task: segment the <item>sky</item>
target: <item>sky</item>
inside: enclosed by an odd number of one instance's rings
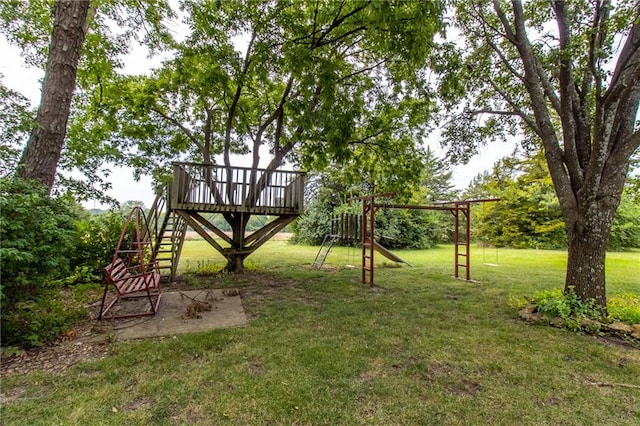
[[[0,38],[0,57],[4,58],[0,66],[0,71],[4,85],[11,89],[17,91],[30,100],[34,109],[39,104],[43,71],[35,68],[25,66],[19,49],[8,44],[2,35]],[[150,176],[142,177],[140,181],[135,181],[132,169],[113,167],[108,180],[113,188],[107,193],[121,203],[130,200],[142,201],[146,207],[151,206],[155,197]],[[486,170],[490,170],[496,160],[511,154],[514,148],[514,144],[504,143],[496,143],[479,148],[479,154],[474,157],[465,165],[460,165],[452,167],[454,187],[463,191],[474,177]],[[142,74],[149,70],[153,65],[146,57],[146,53],[134,50],[126,61],[125,71],[132,74]],[[440,158],[444,158],[444,151],[439,145],[437,139],[426,142],[434,153]],[[96,201],[88,201],[83,203],[85,208],[109,208]]]

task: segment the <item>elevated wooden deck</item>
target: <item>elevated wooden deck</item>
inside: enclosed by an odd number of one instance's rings
[[[227,168],[223,166],[192,163],[174,163],[173,183],[169,186],[168,196],[170,209],[215,213],[244,213],[262,215],[299,215],[303,213],[304,186],[304,172],[292,171],[257,169],[238,167]]]

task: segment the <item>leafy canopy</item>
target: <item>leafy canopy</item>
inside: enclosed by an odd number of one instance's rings
[[[168,162],[178,160],[213,162],[217,160],[230,165],[232,153],[250,154],[252,166],[278,167],[287,159],[306,169],[322,169],[332,161],[358,163],[361,172],[378,182],[387,181],[390,186],[399,186],[416,175],[423,153],[420,146],[434,105],[427,69],[435,35],[445,29],[441,17],[445,8],[442,2],[341,1],[328,0],[313,2],[263,1],[183,1],[182,7],[189,32],[184,40],[173,45],[173,55],[148,76],[115,76],[88,91],[70,132],[70,149],[84,160],[91,156],[132,166],[142,173],[152,169],[161,181]]]

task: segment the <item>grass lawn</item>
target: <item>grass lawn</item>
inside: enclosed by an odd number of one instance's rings
[[[2,425],[70,424],[87,425],[229,424],[380,425],[415,424],[640,425],[640,350],[634,347],[519,320],[508,300],[563,285],[566,253],[557,251],[509,250],[486,250],[484,266],[482,249],[473,248],[472,283],[453,279],[453,248],[447,245],[433,250],[397,252],[414,266],[397,268],[380,263],[374,290],[360,284],[359,263],[359,249],[337,248],[329,255],[325,271],[310,269],[318,247],[294,246],[282,241],[269,242],[247,260],[247,275],[186,276],[187,285],[202,287],[236,287],[242,290],[244,307],[251,319],[246,327],[136,342],[113,342],[106,359],[84,362],[60,373],[35,372],[3,378]],[[608,293],[640,292],[640,251],[607,255]],[[185,243],[181,270],[219,270],[224,262],[204,241],[194,240]]]

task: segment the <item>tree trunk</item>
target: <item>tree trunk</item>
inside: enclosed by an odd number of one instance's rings
[[[247,254],[239,253],[232,253],[225,255],[226,259],[227,259],[227,263],[224,270],[230,273],[244,273],[244,260],[247,256]]]
[[[225,215],[225,218],[231,227],[232,231],[232,238],[233,242],[231,247],[225,255],[228,264],[225,267],[225,271],[231,273],[240,273],[244,272],[244,259],[251,253],[245,252],[244,238],[245,234],[246,224],[248,220],[248,216],[242,213],[234,214]]]
[[[54,182],[58,163],[63,149],[72,97],[76,84],[77,69],[85,36],[87,16],[90,4],[90,0],[57,0],[55,4],[53,28],[47,64],[43,83],[42,96],[36,119],[36,123],[18,165],[17,173],[20,177],[39,180],[51,190]]]
[[[572,288],[576,295],[582,300],[593,300],[606,315],[606,297],[605,260],[608,241],[610,234],[615,208],[594,202],[589,210],[592,214],[581,215],[581,219],[574,222],[572,226],[568,227],[568,259],[565,283],[565,293]]]

